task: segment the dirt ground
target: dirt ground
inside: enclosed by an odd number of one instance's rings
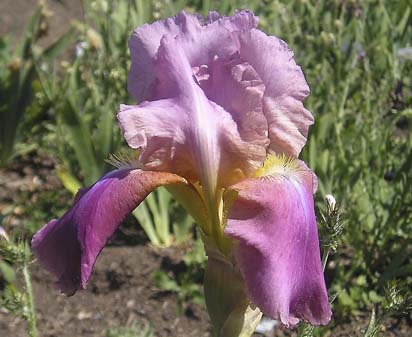
[[[154,336],[159,337],[173,336],[206,337],[211,336],[207,314],[201,306],[194,304],[188,305],[182,314],[178,315],[178,306],[176,296],[162,291],[155,286],[150,274],[159,268],[163,256],[146,246],[136,246],[134,247],[109,247],[104,250],[97,263],[87,290],[79,292],[71,297],[62,296],[54,287],[52,277],[35,265],[33,275],[34,288],[38,317],[39,332],[41,337],[105,336],[109,327],[127,327],[136,322],[143,323],[152,323]],[[7,336],[26,337],[23,321],[0,312],[0,335]]]
[[[165,292],[155,286],[151,276],[152,272],[160,268],[162,260],[170,254],[176,254],[172,251],[158,252],[145,245],[129,247],[107,247],[99,258],[94,271],[87,290],[81,291],[71,297],[60,295],[53,285],[53,280],[50,275],[42,270],[35,264],[33,270],[33,279],[38,318],[39,336],[44,337],[70,337],[74,336],[89,337],[105,337],[109,327],[131,327],[135,322],[144,323],[151,322],[153,329],[153,337],[212,337],[211,329],[206,311],[202,306],[195,304],[189,304],[185,306],[183,313],[179,314],[178,305],[176,295]],[[22,320],[0,311],[0,336],[27,337],[25,330],[25,324]],[[362,336],[367,323],[367,318],[341,325],[331,336],[335,337]],[[411,337],[404,326],[392,328],[384,332],[383,337]],[[295,332],[289,332],[283,328],[265,335],[269,337],[297,336]]]

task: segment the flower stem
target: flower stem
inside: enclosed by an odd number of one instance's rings
[[[223,226],[222,222],[223,218],[222,210],[223,202],[222,197],[223,193],[223,189],[221,189],[216,191],[212,193],[207,193],[205,197],[206,199],[206,205],[210,219],[211,229],[211,234],[215,241],[218,248],[223,255],[227,255],[230,249],[230,242],[223,232]]]
[[[330,248],[327,248],[324,252],[322,257],[322,261],[323,273],[325,270],[326,266],[330,252]]]
[[[28,300],[27,316],[28,328],[28,332],[30,336],[31,337],[36,337],[38,336],[37,331],[35,311],[34,304],[33,291],[30,274],[29,268],[29,264],[30,263],[26,262],[23,265],[23,273],[26,292]]]

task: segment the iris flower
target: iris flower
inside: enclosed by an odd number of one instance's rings
[[[32,242],[34,252],[41,264],[57,276],[57,284],[61,291],[69,295],[86,286],[97,256],[126,216],[156,188],[163,185],[182,203],[200,226],[210,256],[212,250],[228,261],[239,271],[249,301],[263,312],[290,327],[304,320],[316,325],[328,323],[331,313],[321,263],[313,194],[316,189],[316,175],[297,157],[306,141],[309,126],[313,123],[313,116],[302,104],[310,91],[300,67],[295,63],[293,53],[284,42],[257,29],[258,19],[249,11],[245,10],[226,18],[213,11],[205,19],[182,12],[174,17],[144,25],[133,32],[129,42],[132,62],[128,80],[128,90],[139,105],[122,105],[118,114],[118,122],[127,143],[134,153],[128,160],[118,160],[119,168],[104,176],[88,189],[79,191],[71,209],[59,219],[52,220],[35,235]]]

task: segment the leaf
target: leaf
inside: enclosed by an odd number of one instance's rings
[[[164,272],[159,270],[153,273],[152,276],[154,279],[157,286],[162,289],[168,291],[170,291],[178,293],[180,289],[179,285]]]
[[[90,185],[100,177],[102,173],[97,163],[93,149],[92,138],[84,116],[79,112],[72,99],[68,98],[66,102],[65,107],[61,112],[61,123],[63,123],[65,134],[76,155],[78,163],[80,164],[86,185]]]
[[[70,43],[72,43],[75,37],[75,29],[71,28],[43,51],[42,56],[46,62],[52,62],[64,49],[68,47]]]
[[[370,321],[366,332],[364,336],[365,337],[376,337],[380,327],[379,325],[376,316],[376,312],[374,308],[372,310]]]
[[[115,123],[115,116],[114,112],[110,109],[108,105],[107,105],[99,109],[100,113],[100,117],[98,123],[98,127],[95,134],[97,158],[100,162],[107,158],[112,151],[113,144],[114,138],[113,126]]]
[[[147,197],[132,213],[135,218],[136,218],[148,237],[151,243],[156,246],[160,246],[161,242],[156,232],[154,223],[153,223],[149,210],[147,206]]]
[[[56,171],[56,174],[63,186],[74,195],[76,194],[78,190],[82,187],[82,184],[72,175],[66,170],[62,168],[58,168]]]
[[[16,274],[14,270],[7,262],[0,260],[0,275],[2,275],[2,276],[7,283],[12,283],[14,282],[16,278]]]

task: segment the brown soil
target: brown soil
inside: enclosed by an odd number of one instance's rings
[[[54,287],[53,278],[36,264],[33,265],[33,280],[38,319],[39,337],[104,337],[110,327],[129,327],[137,322],[152,325],[153,337],[212,337],[211,329],[206,311],[202,305],[187,303],[183,305],[183,310],[179,310],[177,296],[156,287],[151,276],[153,272],[160,269],[164,259],[175,260],[182,256],[177,248],[158,251],[147,245],[140,245],[131,247],[106,247],[98,259],[87,290],[80,291],[71,297],[62,296]],[[365,315],[338,325],[330,337],[363,337],[369,318]],[[0,310],[0,336],[26,337],[25,324],[22,320]],[[410,331],[404,322],[399,326],[394,325],[383,332],[382,337],[410,337]],[[269,337],[296,337],[296,332],[280,328],[265,335]],[[261,336],[255,333],[255,337]]]
[[[204,309],[199,305],[191,304],[184,307],[184,311],[180,316],[178,303],[175,295],[163,291],[155,286],[151,276],[152,272],[159,269],[164,253],[159,253],[147,246],[137,246],[133,247],[109,247],[104,250],[97,262],[87,290],[81,291],[71,297],[62,296],[54,287],[52,277],[35,264],[33,270],[33,280],[37,309],[39,330],[42,337],[100,336],[105,336],[108,327],[127,327],[136,322],[146,323],[150,322],[153,327],[154,336],[162,337],[171,336],[203,337],[211,336],[207,315]],[[0,312],[0,335],[7,336],[26,337],[24,322]]]
[[[52,275],[41,269],[37,263],[33,264],[32,275],[38,319],[40,337],[105,336],[108,329],[112,327],[129,327],[136,323],[151,324],[155,337],[172,336],[211,336],[208,317],[204,307],[196,304],[179,304],[176,294],[166,292],[156,286],[151,274],[166,264],[172,267],[180,262],[182,257],[182,249],[172,248],[164,250],[157,250],[148,245],[143,232],[137,228],[136,223],[129,219],[132,226],[123,227],[114,237],[109,247],[105,248],[97,262],[87,290],[79,292],[71,297],[62,296],[55,287]],[[37,203],[44,198],[43,193],[61,190],[62,187],[54,173],[55,162],[46,156],[38,153],[32,153],[17,158],[8,169],[0,169],[0,214],[4,217],[1,225],[5,227],[8,232],[21,233],[23,225],[30,217],[28,209],[35,208]],[[25,322],[0,308],[0,336],[27,337],[25,330]],[[66,194],[59,202],[66,204],[66,209],[71,203],[71,196]],[[43,223],[50,219],[38,219]],[[44,216],[52,217],[50,212]],[[0,276],[0,293],[2,288]]]

